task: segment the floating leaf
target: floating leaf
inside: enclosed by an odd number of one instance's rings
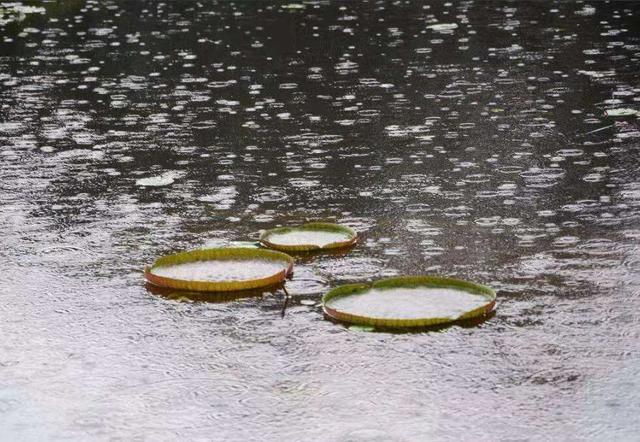
[[[343,248],[355,244],[357,240],[357,236],[356,232],[349,228],[338,224],[328,223],[309,223],[294,227],[284,227],[268,230],[263,233],[260,238],[260,242],[265,246],[273,249],[291,252],[302,252],[318,250],[323,250]]]
[[[150,283],[162,287],[202,292],[216,292],[244,290],[270,286],[283,282],[293,271],[293,260],[290,256],[283,253],[269,250],[244,248],[218,248],[184,252],[159,258],[151,267],[145,269],[145,277]]]
[[[475,283],[449,278],[426,276],[413,276],[392,278],[378,281],[371,285],[361,284],[345,285],[332,290],[323,296],[323,307],[326,314],[331,318],[351,324],[395,328],[423,327],[444,324],[466,319],[481,317],[492,311],[495,306],[496,294],[492,289]]]

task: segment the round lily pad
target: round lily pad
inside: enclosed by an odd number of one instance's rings
[[[482,317],[492,312],[496,303],[496,293],[491,288],[471,282],[450,278],[431,276],[410,276],[380,280],[370,285],[364,284],[353,284],[337,287],[323,296],[323,308],[326,315],[330,318],[350,324],[388,328],[400,328],[427,327]]]
[[[302,225],[294,227],[284,227],[276,228],[264,231],[260,238],[260,242],[265,246],[269,248],[289,252],[306,252],[344,248],[354,245],[357,240],[357,236],[356,232],[348,227],[342,225],[331,223],[307,223]]]
[[[242,248],[213,248],[184,252],[166,256],[160,258],[150,267],[145,268],[145,277],[150,283],[161,287],[200,292],[224,292],[246,290],[271,286],[282,282],[293,273],[293,258],[283,253],[271,250]]]

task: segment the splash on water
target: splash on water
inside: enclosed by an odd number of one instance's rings
[[[170,171],[158,176],[144,178],[136,180],[136,185],[142,187],[159,187],[168,186],[174,183],[175,179],[176,179],[182,175],[178,173],[173,171]]]

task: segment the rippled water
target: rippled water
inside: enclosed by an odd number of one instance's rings
[[[640,107],[640,5],[636,2],[298,2],[70,1],[42,3],[47,10],[0,23],[0,378],[0,438],[9,440],[168,439],[269,440],[634,440],[640,427],[640,131],[637,111]],[[159,256],[174,251],[257,239],[260,230],[312,219],[343,222],[362,233],[362,242],[350,253],[297,261],[295,278],[287,284],[292,299],[283,319],[281,294],[224,303],[182,302],[150,293],[144,287],[141,269]],[[416,334],[360,333],[322,319],[320,296],[334,285],[394,275],[436,272],[492,285],[499,293],[497,315],[480,326]]]

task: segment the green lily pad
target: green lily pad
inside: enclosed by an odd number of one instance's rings
[[[218,248],[216,249],[206,249],[184,252],[159,258],[152,266],[145,269],[145,278],[152,284],[163,287],[200,292],[220,292],[246,290],[275,285],[284,281],[286,277],[291,275],[293,271],[293,258],[283,253],[269,250],[245,248]]]
[[[326,315],[336,320],[356,325],[391,328],[426,327],[486,316],[495,309],[496,293],[488,287],[463,280],[433,276],[411,276],[386,279],[375,282],[371,285],[361,284],[345,285],[332,290],[323,296],[323,308]]]
[[[330,223],[309,223],[294,227],[283,227],[264,231],[260,238],[260,242],[266,247],[287,252],[308,252],[312,251],[336,249],[348,247],[354,245],[357,240],[357,236],[356,232],[346,226]]]

